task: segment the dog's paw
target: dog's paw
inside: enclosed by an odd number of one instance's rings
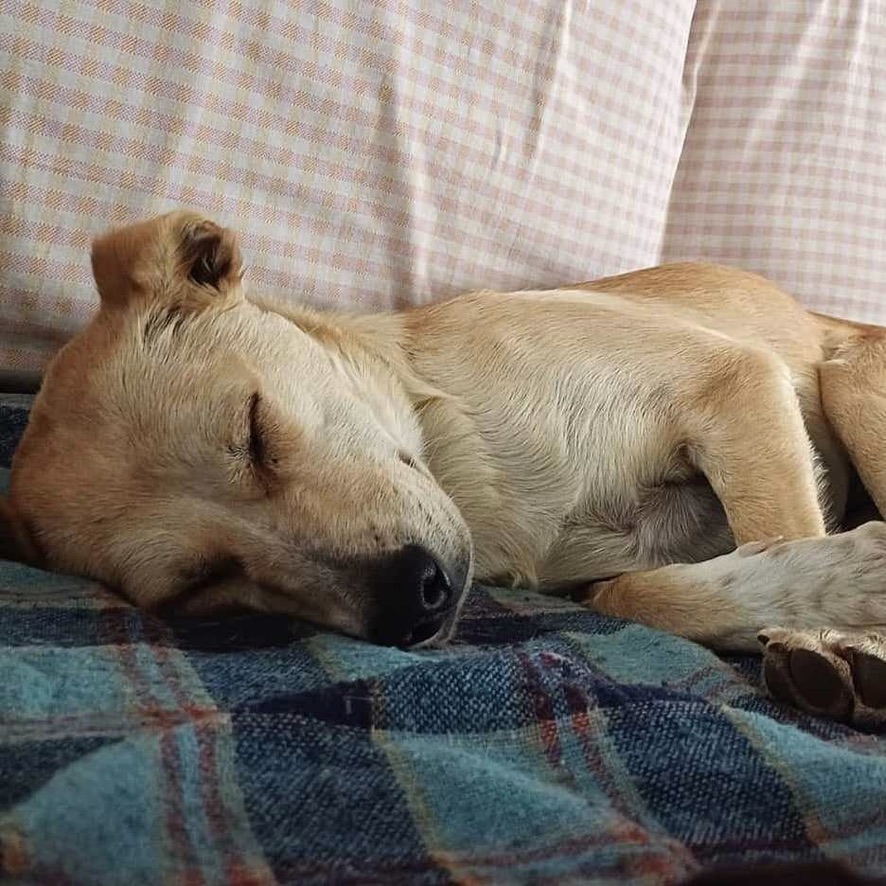
[[[763,677],[767,688],[774,698],[793,705],[812,714],[867,728],[886,729],[886,635],[871,633],[855,633],[833,630],[794,630],[773,628],[762,631],[758,638],[763,648]]]

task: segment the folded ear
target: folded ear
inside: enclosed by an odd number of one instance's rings
[[[200,219],[184,225],[181,231],[180,253],[182,258],[182,273],[194,284],[223,292],[240,283],[242,279],[242,258],[236,236],[231,230],[222,227],[207,219]]]
[[[188,301],[188,294],[198,296],[198,303],[204,303],[208,294],[228,292],[242,281],[242,259],[236,237],[233,232],[196,213],[179,211],[109,231],[93,242],[91,258],[93,274],[103,305],[109,307],[122,306],[137,298],[143,300],[161,299],[179,303]]]
[[[36,546],[30,536],[24,523],[18,515],[12,505],[7,499],[0,497],[0,559],[17,561],[37,566],[40,560]]]
[[[103,305],[115,306],[124,304],[143,289],[138,280],[140,267],[149,262],[157,250],[162,219],[153,219],[139,223],[111,230],[92,241],[91,262],[93,274]]]

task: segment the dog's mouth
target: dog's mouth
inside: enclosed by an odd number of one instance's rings
[[[359,606],[343,603],[310,612],[295,604],[299,598],[289,587],[279,582],[255,581],[248,584],[261,592],[260,606],[250,600],[238,583],[234,589],[242,593],[234,594],[232,580],[211,581],[166,600],[154,610],[162,618],[194,617],[215,619],[258,612],[284,614],[312,624],[322,630],[329,630],[364,640],[376,645],[412,650],[443,646],[452,636],[463,603],[470,589],[472,572],[472,557],[444,572],[436,565],[439,561],[425,555],[423,549],[411,550],[407,548],[400,555],[399,570],[390,575],[390,565],[382,560],[381,579],[373,589],[376,597],[382,596],[382,605],[370,605],[370,618],[360,615]],[[351,566],[345,574],[348,585],[360,585]],[[404,577],[406,583],[394,581]]]
[[[398,645],[413,649],[433,646],[443,642],[448,638],[453,620],[447,617],[441,617],[424,622],[414,627],[407,637]]]
[[[368,634],[365,638],[375,645],[394,647],[405,649],[427,648],[443,644],[450,637],[455,620],[455,613],[451,612],[421,622],[413,626],[408,631],[398,630],[392,626],[382,625]]]

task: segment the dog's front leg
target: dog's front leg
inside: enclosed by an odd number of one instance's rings
[[[679,405],[689,458],[706,477],[722,503],[737,545],[777,536],[789,539],[817,537],[825,535],[825,523],[818,497],[813,451],[793,385],[784,364],[766,352],[725,349],[710,357],[697,376],[705,380],[689,386]]]
[[[846,533],[811,539],[749,543],[728,554],[700,563],[670,565],[649,571],[626,573],[614,579],[592,583],[583,594],[582,601],[600,613],[633,620],[685,637],[722,651],[759,651],[758,634],[773,624],[792,630],[831,628],[840,630],[886,631],[886,523],[872,522]]]
[[[677,564],[592,584],[584,594],[583,603],[603,614],[629,619],[703,643],[718,651],[755,652],[766,646],[767,681],[774,694],[815,713],[845,719],[864,725],[886,725],[886,523],[870,522],[848,533],[814,539],[749,543],[724,556],[694,564]],[[834,671],[830,689],[817,685],[824,671]],[[791,653],[799,648],[818,655],[823,661]]]

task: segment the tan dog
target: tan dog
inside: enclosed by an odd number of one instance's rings
[[[10,555],[108,582],[143,607],[203,612],[234,606],[287,613],[376,642],[409,645],[446,639],[471,579],[573,592],[599,612],[629,618],[723,649],[754,650],[760,629],[781,626],[769,639],[770,686],[809,708],[845,717],[886,706],[882,643],[855,634],[886,626],[886,524],[875,522],[828,537],[844,516],[855,470],[881,513],[886,504],[886,330],[814,316],[759,276],[712,265],[673,265],[548,292],[478,293],[405,313],[359,316],[322,314],[246,300],[235,236],[198,215],[178,212],[112,232],[95,242],[91,261],[102,304],[97,317],[51,363],[14,464],[6,512]],[[821,697],[822,678],[835,690]]]

